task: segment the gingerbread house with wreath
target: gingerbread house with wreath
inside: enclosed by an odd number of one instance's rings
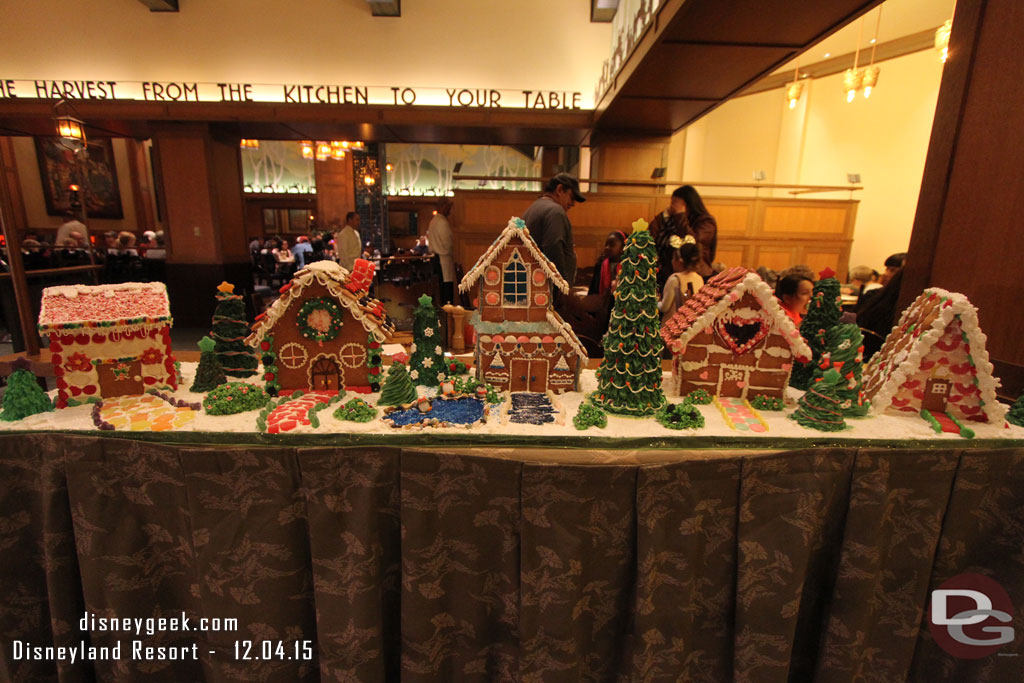
[[[49,336],[51,356],[58,392],[56,406],[61,408],[118,396],[143,394],[149,389],[177,389],[177,372],[171,347],[170,330],[172,323],[166,287],[162,282],[149,283],[126,283],[95,286],[77,285],[50,287],[43,290],[38,328],[40,333]]]
[[[257,350],[261,357],[266,388],[270,393],[289,393],[295,391],[336,391],[346,389],[366,392],[379,389],[382,375],[381,362],[381,345],[391,339],[394,328],[380,301],[368,295],[375,267],[367,260],[357,259],[351,273],[333,261],[317,261],[298,271],[292,280],[281,288],[281,295],[264,313],[257,316],[246,342]]]
[[[993,375],[993,368],[986,349],[986,338],[979,327],[977,310],[964,295],[937,288],[928,288],[903,313],[878,352],[870,359],[863,372],[863,389],[874,413],[890,410],[918,413],[923,409],[933,413],[949,413],[961,419],[998,424],[1005,418],[1006,408],[995,398],[999,382]]]
[[[746,398],[760,395],[783,398],[794,362],[809,362],[811,351],[797,328],[782,309],[770,287],[754,272],[737,266],[714,276],[669,319],[662,325],[661,336],[673,355],[673,376],[678,395],[684,395],[701,388],[713,395]]]
[[[512,218],[501,233],[460,282],[460,292],[468,292],[479,282],[477,308],[469,319],[476,331],[475,362],[477,378],[495,386],[499,391],[560,392],[578,390],[580,371],[587,359],[586,351],[572,329],[552,308],[552,286],[566,294],[570,286],[540,250],[521,218]]]

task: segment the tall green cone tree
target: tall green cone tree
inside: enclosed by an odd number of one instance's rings
[[[633,232],[626,240],[609,328],[603,340],[604,357],[597,371],[598,388],[591,398],[597,406],[609,412],[637,416],[654,414],[666,401],[661,388],[662,375],[661,358],[663,343],[659,335],[660,321],[656,288],[657,258],[655,243],[647,228],[647,222],[641,219],[633,223]]]
[[[412,403],[417,399],[416,389],[404,364],[399,362],[394,362],[390,367],[384,383],[378,405],[383,406],[397,406]]]
[[[806,393],[800,399],[797,410],[790,417],[802,426],[821,431],[842,431],[846,426],[842,411],[839,406],[840,400],[838,396],[839,388],[843,383],[843,378],[836,369],[830,369],[822,375],[820,379],[813,381]]]
[[[215,350],[215,342],[208,336],[204,336],[198,343],[201,353],[199,364],[196,370],[194,382],[191,388],[191,392],[204,393],[228,381]]]
[[[829,329],[838,324],[841,314],[841,287],[831,270],[827,269],[821,273],[821,279],[814,284],[812,296],[800,327],[800,332],[812,351],[811,362],[806,364],[795,364],[791,374],[790,385],[801,390],[807,389],[821,360],[822,353],[826,350],[825,336]]]
[[[234,377],[247,377],[256,374],[258,360],[255,352],[243,342],[249,331],[249,325],[245,317],[245,305],[241,296],[233,293],[234,284],[222,282],[216,296],[217,303],[212,320],[211,336],[215,342],[215,351],[225,374]]]
[[[25,367],[19,367],[8,377],[8,385],[3,396],[2,407],[0,414],[0,420],[7,421],[17,421],[29,416],[54,410],[53,403],[39,384],[33,372]]]
[[[439,373],[447,374],[444,362],[442,337],[438,314],[429,295],[424,294],[418,300],[418,305],[414,312],[413,337],[413,347],[410,362],[410,375],[416,384],[427,386],[437,386]]]
[[[845,417],[858,417],[866,415],[869,405],[863,394],[862,383],[864,340],[863,335],[856,324],[840,324],[829,329],[825,336],[826,350],[822,355],[821,361],[815,373],[815,378],[822,376],[826,371],[833,369],[840,373],[842,380],[838,387],[837,395],[840,400],[840,407]]]

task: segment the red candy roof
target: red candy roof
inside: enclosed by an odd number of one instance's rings
[[[39,325],[40,329],[65,324],[97,322],[115,323],[143,318],[153,320],[170,318],[170,313],[166,287],[162,282],[150,283],[129,283],[94,286],[77,285],[46,288],[43,293]]]

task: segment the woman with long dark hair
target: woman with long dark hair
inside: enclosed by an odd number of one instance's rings
[[[872,356],[879,351],[885,339],[895,325],[903,271],[902,267],[895,271],[890,280],[872,297],[858,309],[856,320],[864,335],[864,349],[863,359],[865,363]]]
[[[700,248],[701,253],[697,271],[705,280],[713,274],[712,264],[714,263],[717,246],[717,224],[714,218],[709,212],[696,189],[690,185],[684,185],[676,190],[673,194],[681,197],[685,205],[686,216],[690,232],[695,238]]]

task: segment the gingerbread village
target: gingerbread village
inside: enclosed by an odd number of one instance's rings
[[[877,355],[863,363],[863,339],[856,325],[839,323],[838,282],[826,272],[815,286],[810,313],[799,328],[785,315],[769,286],[754,272],[736,266],[713,276],[663,324],[658,309],[655,244],[643,220],[638,220],[627,238],[602,360],[590,360],[578,338],[553,305],[571,287],[539,249],[522,219],[512,218],[458,285],[471,300],[472,355],[459,357],[448,353],[441,312],[429,296],[421,297],[415,310],[412,345],[394,345],[395,326],[372,292],[374,264],[360,258],[350,271],[328,260],[301,268],[266,311],[246,321],[244,301],[229,282],[219,286],[209,335],[199,342],[199,363],[177,363],[171,344],[170,303],[163,283],[51,287],[44,291],[38,329],[48,339],[56,390],[48,393],[26,367],[13,372],[0,411],[1,429],[238,432],[266,434],[389,434],[444,428],[500,435],[582,435],[655,440],[701,435],[764,438],[846,438],[872,440],[948,438],[1024,438],[1024,407],[1001,404],[976,310],[964,296],[930,287],[903,313]]]

